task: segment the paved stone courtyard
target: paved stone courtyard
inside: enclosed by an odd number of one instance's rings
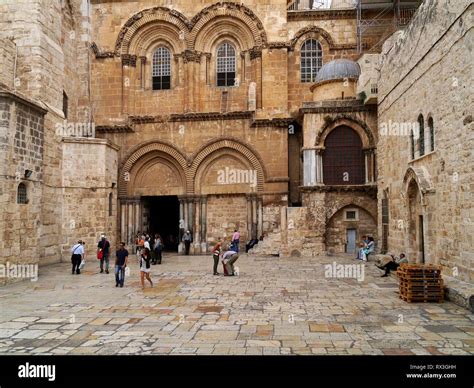
[[[153,266],[152,277],[156,286],[141,290],[135,259],[124,288],[115,288],[114,274],[99,274],[97,260],[90,258],[82,275],[71,275],[68,263],[41,268],[38,282],[25,281],[0,288],[0,354],[7,354],[247,354],[251,355],[298,354],[351,354],[386,355],[474,354],[474,315],[450,302],[439,304],[408,304],[399,299],[397,283],[395,277],[379,278],[382,272],[371,263],[365,264],[365,279],[325,278],[325,263],[354,264],[350,257],[331,257],[283,259],[278,257],[258,258],[242,255],[237,263],[240,273],[238,277],[212,276],[212,257],[190,257],[166,255],[162,265]]]

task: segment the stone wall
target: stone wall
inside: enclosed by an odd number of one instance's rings
[[[208,196],[207,205],[207,243],[217,242],[220,237],[225,245],[229,245],[232,239],[232,235],[237,228],[241,234],[240,245],[240,250],[245,249],[245,244],[248,240],[247,225],[247,201],[245,195],[235,195],[229,196],[225,195],[214,195]]]
[[[0,77],[0,85],[2,84],[9,89],[13,89],[14,85],[15,71],[15,66],[16,46],[12,38],[0,38],[0,70],[1,68]]]
[[[1,168],[0,187],[0,248],[0,264],[38,264],[40,257],[40,240],[41,208],[43,189],[41,182],[43,178],[44,115],[47,111],[28,100],[21,99],[13,94],[6,92],[0,92],[0,164]],[[17,203],[17,195],[20,184],[26,188],[26,203]],[[7,282],[10,278],[1,278],[0,284]],[[25,175],[28,169],[30,176]]]
[[[117,229],[117,147],[102,139],[70,138],[63,138],[63,188],[62,235],[62,249],[63,257],[67,258],[72,245],[80,239],[84,240],[86,244],[86,253],[89,253],[89,258],[93,259],[96,245],[100,238],[101,234],[105,233],[113,248],[118,244],[116,233]],[[111,209],[109,205],[109,195],[112,195]]]
[[[474,225],[472,221],[474,174],[472,168],[473,163],[472,80],[473,73],[471,55],[473,4],[468,1],[427,0],[421,6],[412,22],[404,32],[395,34],[385,43],[382,54],[379,87],[379,126],[385,125],[385,130],[380,137],[378,148],[379,161],[378,165],[379,207],[380,211],[385,192],[389,203],[389,226],[388,251],[406,251],[411,262],[422,260],[421,239],[421,227],[423,227],[425,262],[441,264],[448,275],[452,273],[467,281],[474,281],[474,254],[473,247]],[[426,152],[423,156],[419,153],[420,136],[415,139],[415,160],[411,156],[410,132],[396,129],[417,122],[420,113],[424,120]],[[434,152],[431,151],[430,135],[428,121],[431,117],[434,125]],[[381,216],[379,212],[379,236],[382,236]]]
[[[356,248],[358,248],[359,244],[362,240],[362,236],[366,235],[376,238],[377,236],[377,232],[376,219],[365,210],[362,208],[354,206],[349,206],[340,210],[332,216],[328,223],[326,231],[326,245],[328,252],[335,253],[343,253],[347,251],[347,230],[352,229],[356,231]],[[358,217],[357,221],[350,221],[345,218],[345,212],[348,210],[356,210],[358,213]],[[351,254],[356,252],[347,252]]]

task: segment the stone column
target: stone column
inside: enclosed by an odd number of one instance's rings
[[[189,219],[188,204],[186,196],[182,201],[183,201],[184,217],[184,232],[189,229]]]
[[[201,196],[201,253],[207,253],[208,249],[207,244],[207,235],[206,237],[207,231],[207,196]]]
[[[182,241],[182,237],[186,227],[186,218],[185,214],[186,210],[185,203],[185,199],[181,197],[179,199],[179,236],[178,253],[181,254],[184,252],[184,244]]]
[[[126,242],[126,203],[124,203],[121,199],[120,201],[120,232],[121,240],[125,242]]]
[[[130,243],[131,237],[132,232],[133,234],[134,224],[134,211],[133,213],[134,208],[134,204],[130,201],[129,200],[128,207],[128,217],[127,222],[128,220],[127,240],[125,241],[128,245]]]
[[[303,174],[304,172],[303,180],[303,186],[311,186],[315,185],[317,181],[316,176],[316,170],[317,172],[316,163],[316,151],[312,149],[303,150]]]
[[[141,218],[141,205],[140,200],[137,200],[136,204],[135,202],[135,228],[134,235],[140,230]]]
[[[323,184],[324,180],[323,179],[323,156],[322,158],[323,150],[318,148],[315,152],[316,176],[316,184]]]
[[[253,222],[252,224],[253,219],[252,200],[252,196],[248,194],[246,195],[247,205],[247,230],[248,236],[251,236],[252,234],[252,230]]]
[[[253,195],[251,204],[252,206],[252,218],[251,231],[251,235],[249,235],[249,237],[258,239],[261,236],[258,236],[258,222],[259,218],[260,218],[258,213],[257,206],[258,199],[255,195],[254,197]]]
[[[262,198],[258,198],[257,201],[257,217],[258,215],[257,222],[257,232],[259,238],[263,233],[263,203]]]
[[[364,158],[365,176],[365,182],[366,184],[369,183],[370,179],[369,178],[369,163],[368,152],[366,149],[364,152]]]
[[[188,199],[188,203],[187,201],[188,207],[188,221],[189,229],[191,233],[191,235],[194,236],[194,220],[195,215],[194,206],[194,201],[192,197]],[[192,243],[190,250],[190,254],[194,253],[193,245]],[[193,239],[195,242],[194,238]]]
[[[194,239],[193,237],[194,243],[194,252],[195,254],[200,253],[201,241],[201,235],[200,231],[201,225],[201,201],[200,197],[195,197],[193,201],[193,205],[195,210],[194,225]]]

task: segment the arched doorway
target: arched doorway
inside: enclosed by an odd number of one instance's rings
[[[364,235],[369,236],[375,236],[377,231],[376,221],[373,215],[367,210],[354,204],[350,204],[338,210],[329,220],[326,225],[326,232],[325,237],[327,250],[336,253],[347,253],[354,254],[357,252],[358,244]]]
[[[407,191],[408,205],[408,250],[409,248],[408,256],[413,261],[417,263],[425,263],[425,243],[424,218],[420,188],[414,178],[409,182]]]
[[[365,166],[362,142],[357,132],[348,126],[343,125],[336,128],[327,135],[324,145],[325,148],[323,156],[323,170],[324,184],[329,185],[344,185],[365,184]]]
[[[121,239],[130,244],[134,244],[135,236],[138,232],[145,232],[153,236],[158,233],[161,237],[167,250],[177,251],[180,237],[181,218],[180,211],[180,203],[178,198],[186,193],[185,157],[172,147],[166,144],[154,142],[138,147],[125,161],[121,168],[119,185],[120,205],[120,218],[119,222]]]

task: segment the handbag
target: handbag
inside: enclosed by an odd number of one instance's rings
[[[100,249],[97,254],[97,258],[98,260],[102,260],[103,258],[103,251],[104,250]]]
[[[79,266],[80,271],[81,270],[85,267],[85,261],[83,258]]]

